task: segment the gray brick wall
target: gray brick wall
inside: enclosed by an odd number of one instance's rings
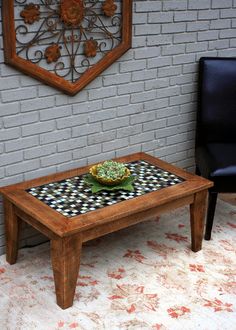
[[[134,0],[133,31],[133,47],[94,81],[74,97],[67,96],[56,90],[18,72],[3,63],[2,39],[0,35],[0,72],[1,76],[0,85],[0,182],[1,186],[84,165],[104,159],[139,151],[145,151],[184,168],[192,170],[194,166],[194,130],[195,124],[197,76],[198,61],[201,56],[236,56],[236,0]],[[22,233],[21,245],[39,243],[45,239],[26,225]],[[0,254],[4,253],[4,233],[2,209],[0,204]]]

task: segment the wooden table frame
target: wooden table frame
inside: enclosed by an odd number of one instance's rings
[[[51,175],[1,188],[0,192],[3,196],[5,219],[6,253],[6,259],[11,264],[15,264],[17,257],[20,226],[22,220],[26,222],[49,238],[51,242],[51,257],[55,284],[57,303],[62,309],[72,307],[79,269],[82,243],[90,240],[152,218],[157,215],[184,205],[190,205],[191,243],[191,249],[195,252],[201,250],[205,217],[206,201],[208,188],[213,186],[213,182],[192,174],[144,153],[138,153],[116,159],[122,162],[128,162],[140,160],[144,160],[184,179],[184,182],[128,200],[90,212],[76,216],[71,219],[62,215],[25,191],[29,188],[75,176],[88,172],[89,166]]]

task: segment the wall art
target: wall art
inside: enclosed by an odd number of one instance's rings
[[[113,63],[131,47],[132,31],[132,0],[10,0],[2,2],[3,24],[4,55],[6,63],[31,76],[70,95],[74,95],[82,89]]]

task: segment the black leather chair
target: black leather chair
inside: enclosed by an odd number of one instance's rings
[[[218,193],[236,193],[236,58],[222,58],[204,57],[200,59],[199,82],[199,93],[197,117],[196,142],[196,174],[200,175],[214,182],[214,186],[209,191],[209,196],[207,217],[206,224],[205,239],[210,240],[214,217],[216,203]]]

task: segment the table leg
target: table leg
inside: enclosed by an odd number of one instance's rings
[[[55,239],[51,240],[51,255],[55,286],[56,293],[57,303],[63,310],[73,305],[74,296],[77,280],[79,270],[80,260],[80,256],[82,243],[79,235],[73,235],[73,236]]]
[[[197,252],[202,249],[202,244],[203,234],[205,219],[206,208],[207,190],[206,190],[199,192],[194,195],[194,201],[190,206],[190,212],[191,234],[191,247],[192,251]]]
[[[18,251],[19,239],[19,235],[20,231],[21,221],[17,216],[14,211],[14,205],[8,200],[4,198],[3,200],[4,210],[5,233],[6,247],[6,259],[9,264],[13,264],[16,263],[17,259]]]

